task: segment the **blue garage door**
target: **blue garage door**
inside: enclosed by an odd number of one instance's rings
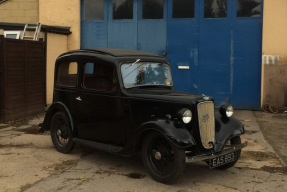
[[[259,109],[260,105],[261,76],[262,24],[262,14],[263,0],[95,0],[82,0],[82,9],[81,48],[100,48],[105,47],[134,49],[147,51],[162,55],[168,58],[172,65],[175,90],[209,95],[215,98],[215,104],[218,106],[224,103],[232,103],[236,108],[249,109]]]
[[[199,43],[198,45],[199,32],[198,28],[199,14],[199,1],[191,0],[174,0],[168,2],[168,8],[169,12],[168,17],[168,29],[167,33],[168,39],[168,43],[166,55],[172,64],[172,68],[174,83],[176,90],[185,92],[198,93],[198,70],[199,64],[198,55],[198,51]]]
[[[81,3],[81,48],[118,48],[140,50],[151,52],[158,54],[162,54],[163,51],[166,51],[167,39],[167,5],[164,0],[82,0]]]
[[[198,78],[199,93],[206,93],[213,96],[218,106],[227,102],[233,104],[236,108],[249,109],[260,109],[261,73],[261,61],[262,39],[262,9],[263,5],[261,0],[205,0],[201,1],[200,10],[201,10],[199,22],[199,61],[200,63],[198,72],[203,78]]]

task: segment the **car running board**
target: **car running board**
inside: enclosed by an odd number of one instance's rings
[[[117,153],[121,152],[123,148],[121,147],[116,146],[109,144],[105,144],[97,142],[87,140],[77,139],[79,138],[74,138],[73,141],[91,148],[100,150],[111,153]]]

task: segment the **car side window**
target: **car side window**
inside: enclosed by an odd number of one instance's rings
[[[110,65],[98,63],[90,62],[88,62],[84,64],[83,87],[86,89],[101,91],[115,91],[116,89],[116,83],[115,78],[116,80],[115,71],[115,67]]]
[[[66,63],[61,63],[58,68],[58,73],[57,81],[60,86],[76,87],[77,83],[78,73],[78,63],[76,62],[64,62]]]

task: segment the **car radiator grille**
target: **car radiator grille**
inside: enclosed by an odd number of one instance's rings
[[[215,139],[215,128],[214,109],[214,103],[212,102],[201,102],[203,103],[199,103],[197,107],[198,111],[199,130],[202,144],[206,149],[211,149],[213,146]]]

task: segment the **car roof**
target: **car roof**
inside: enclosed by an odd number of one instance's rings
[[[100,48],[98,49],[83,49],[70,51],[61,55],[60,57],[68,54],[79,53],[94,53],[104,55],[109,55],[115,57],[120,57],[137,56],[142,56],[153,57],[164,58],[160,56],[152,53],[142,51],[132,50],[122,49],[104,48]]]

